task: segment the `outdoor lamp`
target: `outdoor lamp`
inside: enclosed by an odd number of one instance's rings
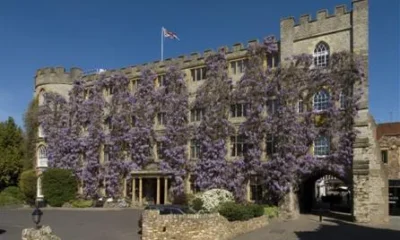
[[[43,213],[38,207],[37,205],[36,207],[32,213],[32,219],[35,224],[36,224],[36,228],[39,229],[39,225],[38,224],[40,223],[42,215],[43,215]]]

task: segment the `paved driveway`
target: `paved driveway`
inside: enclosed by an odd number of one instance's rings
[[[328,218],[324,218],[324,220],[321,224],[317,216],[309,215],[302,215],[298,220],[282,222],[274,221],[272,222],[266,227],[247,234],[241,235],[233,240],[358,240],[400,240],[400,218],[393,217],[390,224],[383,226],[370,226],[360,225]]]
[[[137,233],[138,229],[138,222],[140,210],[129,209],[117,210],[64,210],[42,209],[44,214],[42,220],[42,225],[50,225],[54,233],[64,240],[108,240],[112,239],[119,240],[138,240],[140,239]],[[31,217],[32,209],[16,210],[8,210],[0,209],[0,240],[16,240],[21,239],[21,235],[22,229],[32,227],[33,225]]]

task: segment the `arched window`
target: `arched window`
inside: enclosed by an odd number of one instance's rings
[[[314,110],[319,111],[321,111],[327,109],[329,106],[329,94],[326,90],[322,90],[320,91],[314,95],[313,102],[313,106]]]
[[[330,145],[329,138],[326,136],[321,135],[316,138],[314,142],[314,155],[319,156],[325,156],[329,154],[330,150]]]
[[[43,89],[41,89],[38,96],[39,104],[39,105],[43,105],[44,103],[44,96],[45,90]]]
[[[314,60],[314,65],[318,67],[324,67],[328,65],[329,63],[329,53],[330,53],[328,44],[325,43],[325,42],[321,42],[317,44],[314,50],[313,58]]]
[[[48,162],[47,157],[47,148],[44,146],[40,146],[38,149],[38,167],[47,167]]]

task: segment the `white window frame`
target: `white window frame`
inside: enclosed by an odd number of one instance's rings
[[[206,71],[207,71],[206,67],[198,67],[200,68],[196,68],[190,69],[191,75],[192,82],[193,81],[198,81],[205,80],[206,78]]]
[[[230,62],[230,66],[231,72],[233,75],[238,75],[243,74],[246,70],[248,62],[248,59],[241,59],[239,60],[235,60]]]
[[[200,148],[200,146],[201,148],[199,140],[195,139],[191,139],[190,142],[190,158],[193,159],[198,159],[200,156],[200,150],[201,152]]]
[[[230,140],[231,150],[231,157],[243,157],[247,149],[247,146],[245,136],[241,135],[237,135],[235,136],[231,136]],[[237,146],[240,146],[242,151],[241,152],[241,153],[238,151],[239,147]]]
[[[157,125],[162,126],[163,124],[164,126],[166,122],[165,121],[165,117],[166,113],[164,112],[160,112],[158,113],[157,114]]]
[[[327,156],[330,152],[330,138],[324,135],[319,135],[314,141],[314,155],[322,158]]]
[[[314,94],[313,99],[313,109],[316,113],[317,112],[323,111],[329,108],[330,100],[330,95],[328,91],[324,89],[321,90]],[[326,96],[322,96],[323,93]]]
[[[330,49],[328,44],[324,42],[319,42],[316,46],[314,50],[313,57],[313,66],[318,67],[324,67],[328,66],[329,62],[330,53]]]

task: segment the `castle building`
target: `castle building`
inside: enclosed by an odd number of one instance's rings
[[[348,10],[345,5],[336,6],[333,13],[323,10],[318,11],[314,20],[310,15],[303,15],[297,20],[293,17],[281,19],[280,26],[279,54],[266,56],[265,68],[273,68],[280,63],[284,64],[287,58],[304,53],[314,55],[313,64],[319,66],[326,66],[329,62],[331,54],[335,52],[346,51],[355,53],[362,56],[365,69],[368,69],[368,0],[352,0],[352,9]],[[365,72],[366,80],[362,88],[364,93],[359,101],[358,115],[355,120],[359,133],[354,147],[353,180],[354,195],[362,195],[367,197],[354,199],[354,215],[357,220],[366,222],[379,219],[385,220],[387,205],[385,192],[387,187],[380,158],[376,153],[380,147],[375,143],[374,131],[375,125],[368,108],[368,71]],[[35,97],[39,97],[39,103],[43,105],[43,92],[57,92],[66,98],[74,80],[80,78],[89,83],[99,78],[99,72],[109,77],[114,73],[121,72],[130,79],[130,91],[135,92],[140,76],[140,69],[144,66],[149,66],[157,72],[159,78],[155,82],[156,86],[161,86],[168,63],[178,60],[181,64],[189,94],[189,102],[194,100],[196,91],[206,77],[205,70],[205,58],[211,54],[213,50],[206,50],[203,54],[193,53],[173,59],[167,59],[144,64],[139,66],[131,66],[118,69],[102,69],[87,73],[78,68],[73,68],[68,72],[62,67],[50,67],[37,70],[35,78]],[[164,175],[158,170],[157,163],[161,159],[163,145],[156,143],[153,150],[154,162],[141,171],[132,172],[133,182],[124,182],[124,196],[130,196],[133,202],[143,204],[144,198],[150,198],[152,202],[164,204],[168,202],[169,176]],[[241,43],[237,43],[230,47],[224,46],[218,49],[224,49],[229,64],[228,73],[234,83],[240,80],[245,70],[247,45]],[[36,165],[39,175],[48,167],[46,152],[46,144],[39,128],[39,136],[40,140],[37,145],[37,160]],[[243,154],[243,139],[239,136],[232,136],[227,143],[228,152],[226,157],[228,161]],[[245,120],[245,105],[236,104],[231,106],[230,121],[237,126]],[[313,109],[320,109],[326,107],[330,97],[327,91],[316,92],[313,98]],[[314,142],[314,155],[325,155],[329,150],[329,141],[322,136]],[[247,198],[255,200],[259,190],[256,179],[247,185]],[[187,150],[191,159],[197,159],[199,152],[199,145],[194,141],[188,141]],[[267,137],[264,143],[262,159],[266,159],[273,151],[273,139]],[[191,109],[189,115],[190,125],[200,121],[202,113],[200,109]],[[163,116],[160,112],[155,119],[154,130],[158,135],[163,131]],[[37,194],[38,199],[44,198],[41,189],[41,181],[39,176]],[[194,179],[187,179],[186,188],[189,192],[195,191],[191,183]],[[266,111],[274,111],[274,102],[269,102]],[[109,157],[105,151],[98,161],[103,162]],[[108,90],[103,93],[108,96],[113,93]],[[304,111],[299,103],[299,111]],[[249,44],[258,40],[250,40]]]

